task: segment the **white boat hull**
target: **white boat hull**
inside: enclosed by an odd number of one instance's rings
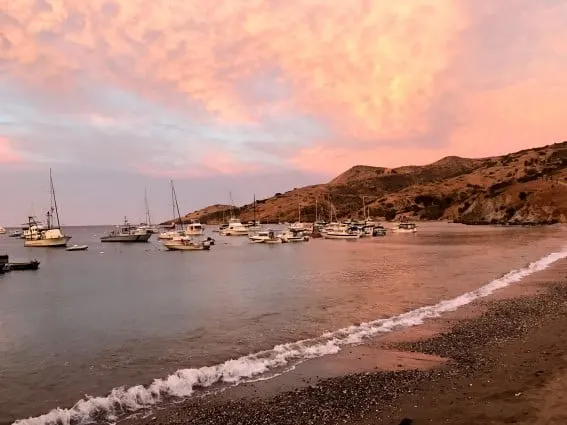
[[[24,247],[66,247],[68,242],[72,238],[69,236],[59,237],[61,238],[39,239],[34,240],[26,239],[24,242]]]
[[[164,243],[164,248],[165,246],[168,250],[175,251],[201,251],[210,250],[210,244],[202,243],[188,242],[190,243],[184,243],[178,240],[175,240]]]
[[[395,233],[403,234],[404,233],[416,233],[417,231],[417,229],[404,229],[394,228],[393,231]]]
[[[339,234],[327,233],[323,233],[322,235],[324,239],[331,239],[356,240],[358,239],[362,236],[359,234]]]
[[[247,229],[245,230],[228,230],[228,229],[221,233],[221,235],[226,236],[248,236],[249,233]]]

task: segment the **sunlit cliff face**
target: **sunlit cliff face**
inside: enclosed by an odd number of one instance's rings
[[[105,168],[126,167],[134,173],[195,178],[216,175],[260,174],[277,170],[306,170],[332,175],[354,164],[393,165],[428,162],[449,154],[479,157],[562,140],[567,90],[567,49],[562,41],[567,30],[567,1],[505,0],[481,3],[470,0],[408,0],[401,2],[362,0],[331,2],[324,0],[221,0],[213,2],[186,0],[0,0],[0,163],[75,164]]]

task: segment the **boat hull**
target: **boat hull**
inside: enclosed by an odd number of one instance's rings
[[[342,239],[343,240],[356,240],[360,238],[360,234],[347,235],[349,234],[341,234],[323,233],[322,235],[324,239],[329,239],[338,240]]]
[[[139,235],[127,235],[105,236],[100,238],[101,242],[110,243],[143,243],[148,242],[152,234],[141,234]]]
[[[32,260],[34,261],[25,262],[13,263],[9,263],[7,266],[8,271],[14,271],[33,270],[37,270],[39,267],[40,262],[36,260]]]
[[[65,236],[58,238],[42,239],[32,240],[26,239],[24,243],[24,247],[55,247],[53,248],[62,247],[66,247],[68,242],[72,238],[69,236]]]
[[[75,245],[77,246],[72,246],[65,249],[68,251],[83,251],[88,249],[88,246],[86,245],[80,245],[82,246]]]
[[[164,245],[168,250],[173,251],[206,251],[210,250],[210,245],[206,244],[191,244],[169,243],[165,243]]]

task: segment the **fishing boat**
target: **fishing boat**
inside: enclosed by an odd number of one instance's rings
[[[86,245],[76,245],[76,244],[72,246],[66,248],[67,251],[83,251],[88,249],[88,246]]]
[[[214,244],[214,241],[211,237],[206,240],[195,240],[191,235],[183,234],[164,241],[163,244],[166,249],[173,251],[199,251],[210,250],[210,246]],[[172,195],[174,206],[177,212],[179,222],[181,222],[181,217],[178,203],[175,189],[173,181],[171,181]],[[186,232],[184,228],[182,232]]]
[[[124,216],[124,223],[118,226],[108,234],[100,238],[101,242],[143,243],[148,242],[152,234],[140,229],[136,226],[129,223],[127,218]]]
[[[285,243],[289,243],[304,242],[309,241],[310,237],[309,237],[307,232],[303,230],[298,230],[290,228],[280,233],[279,238]]]
[[[50,168],[50,180],[51,206],[47,213],[47,226],[44,228],[37,222],[33,216],[28,217],[28,226],[27,235],[24,231],[25,238],[24,245],[26,247],[65,247],[71,238],[71,237],[64,234],[61,228],[57,203],[53,181]]]

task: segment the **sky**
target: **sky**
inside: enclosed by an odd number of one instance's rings
[[[567,140],[564,123],[567,108],[567,0],[408,0],[393,2],[381,0],[212,0],[0,0],[0,225],[24,223],[28,214],[44,214],[49,202],[49,168],[53,173],[62,223],[69,225],[119,223],[126,214],[133,222],[144,219],[144,189],[155,221],[171,217],[169,179],[174,179],[181,209],[185,212],[214,203],[230,203],[229,191],[237,205],[304,185],[325,182],[354,165],[394,166],[429,163],[448,155],[483,157]]]

